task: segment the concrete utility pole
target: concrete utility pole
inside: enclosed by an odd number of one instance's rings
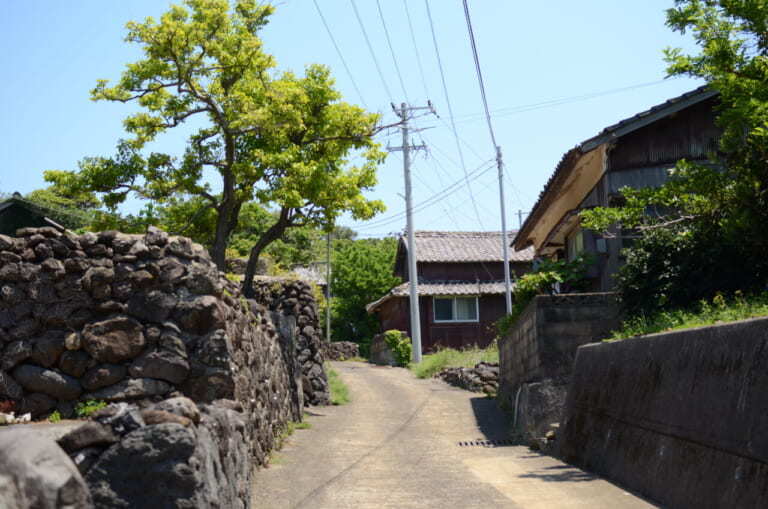
[[[331,341],[331,232],[327,232],[327,248],[326,271],[326,340],[329,344]]]
[[[409,128],[408,123],[410,112],[417,110],[428,110],[435,112],[430,102],[428,107],[409,107],[406,103],[402,103],[399,110],[393,106],[395,113],[402,119],[401,126],[403,141],[401,147],[389,147],[389,151],[403,151],[404,170],[407,229],[408,263],[408,274],[410,294],[410,316],[412,343],[412,358],[414,363],[420,363],[422,359],[420,317],[418,295],[418,277],[414,237],[414,230],[412,208],[412,197],[410,163],[410,150],[426,150],[425,145],[411,145],[409,137]]]
[[[512,310],[511,289],[511,283],[509,261],[509,241],[507,233],[506,222],[505,203],[503,174],[503,163],[501,150],[500,146],[496,146],[496,155],[498,174],[500,201],[501,222],[502,232],[503,253],[504,263],[505,293],[506,311],[509,316]]]

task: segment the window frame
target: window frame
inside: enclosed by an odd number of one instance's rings
[[[473,295],[452,296],[446,295],[448,296],[433,296],[432,311],[432,315],[433,323],[479,323],[479,296]],[[457,306],[456,301],[459,299],[474,299],[476,312],[475,319],[459,319],[443,320],[437,319],[435,301],[439,299],[451,300],[452,303],[451,308],[453,317],[457,317],[456,306]]]

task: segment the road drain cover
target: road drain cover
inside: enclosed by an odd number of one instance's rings
[[[460,447],[493,447],[508,446],[512,445],[512,441],[508,439],[494,440],[481,440],[474,440],[457,442]]]

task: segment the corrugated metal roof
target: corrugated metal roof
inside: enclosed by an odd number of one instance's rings
[[[501,232],[461,232],[439,231],[416,231],[414,237],[418,262],[503,262],[502,237]],[[533,258],[533,249],[528,248],[520,251],[510,250],[509,254],[511,262],[530,262]],[[407,250],[407,244],[404,237],[400,237],[402,244]],[[516,232],[509,232],[509,239],[514,238]]]
[[[418,296],[455,296],[470,295],[474,296],[487,295],[496,295],[505,293],[505,285],[503,281],[420,281],[418,287]],[[408,297],[410,290],[410,284],[406,282],[395,287],[383,297],[367,305],[366,306],[367,313],[371,313],[383,303],[393,298]],[[511,287],[514,288],[514,282]]]

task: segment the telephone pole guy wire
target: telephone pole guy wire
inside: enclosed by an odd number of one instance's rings
[[[509,258],[509,243],[506,226],[506,218],[503,175],[504,175],[501,147],[497,144],[491,121],[490,112],[488,105],[477,49],[470,16],[467,0],[463,0],[464,12],[477,76],[486,118],[492,142],[496,151],[496,156],[498,173],[502,235],[504,265],[505,287],[505,297],[507,314],[510,314],[512,309]]]

